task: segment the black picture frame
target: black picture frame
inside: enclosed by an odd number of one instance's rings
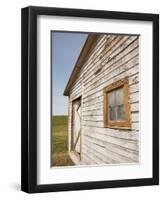
[[[30,193],[44,192],[65,191],[72,190],[95,189],[105,188],[126,187],[136,186],[159,185],[159,14],[132,13],[124,12],[103,11],[95,10],[69,9],[63,8],[38,7],[30,6],[30,7],[22,8],[21,15],[21,78],[22,76],[21,85],[21,155],[21,190]],[[149,21],[153,22],[153,178],[144,178],[136,179],[105,181],[85,182],[39,185],[37,183],[37,15],[49,15],[79,17],[114,19],[132,20]]]

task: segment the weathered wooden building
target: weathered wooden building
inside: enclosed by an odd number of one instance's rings
[[[68,125],[69,147],[69,153],[73,161],[77,164],[94,164],[135,163],[139,163],[139,80],[139,35],[120,35],[90,34],[87,39],[83,47],[64,91],[64,95],[69,97],[69,121]]]

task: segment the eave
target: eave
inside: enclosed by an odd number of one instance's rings
[[[84,45],[82,49],[75,65],[73,69],[69,79],[66,86],[63,94],[65,95],[63,96],[69,96],[71,89],[83,65],[88,58],[90,54],[90,53],[97,41],[99,37],[99,34],[89,34]]]

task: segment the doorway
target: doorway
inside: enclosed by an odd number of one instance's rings
[[[71,151],[72,151],[76,154],[79,159],[81,159],[81,115],[82,117],[81,113],[82,109],[81,108],[81,97],[80,97],[76,99],[72,102],[72,126],[71,143]]]

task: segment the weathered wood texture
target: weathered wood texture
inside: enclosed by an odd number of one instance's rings
[[[89,57],[81,68],[80,72],[73,85],[70,92],[69,101],[69,149],[70,151],[72,122],[71,118],[72,106],[72,100],[82,95],[82,126],[81,159],[80,164],[103,164],[126,163],[133,163],[139,161],[139,142],[140,132],[139,124],[140,120],[139,111],[139,98],[140,94],[139,87],[139,36],[110,35],[101,35],[99,38],[95,47],[92,51]],[[103,103],[103,88],[125,77],[128,77],[129,83],[129,101],[131,109],[131,130],[125,130],[104,128]]]

